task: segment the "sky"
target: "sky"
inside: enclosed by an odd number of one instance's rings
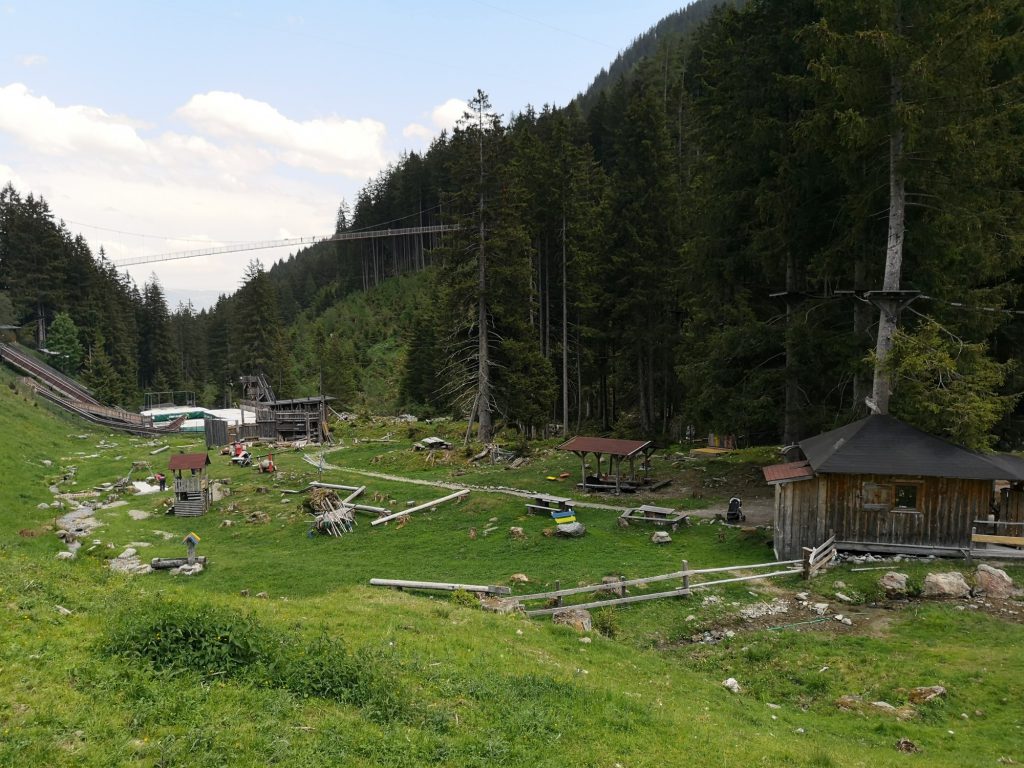
[[[566,105],[638,35],[687,2],[663,0],[383,2],[224,2],[0,0],[0,187],[10,181],[20,193],[43,195],[57,217],[113,261],[236,243],[329,235],[341,200],[352,202],[365,182],[407,151],[423,151],[440,131],[453,125],[478,87],[488,93],[495,111],[507,117],[529,106]],[[291,247],[139,265],[128,270],[140,286],[155,274],[172,304],[188,299],[200,309],[239,287],[246,263],[256,256],[267,266],[297,250]]]

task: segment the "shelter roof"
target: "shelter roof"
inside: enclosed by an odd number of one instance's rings
[[[816,473],[908,475],[988,480],[1024,480],[1024,460],[1007,454],[986,455],[968,450],[926,433],[887,415],[872,415],[858,421],[800,442],[801,449]]]
[[[182,453],[170,456],[169,467],[170,470],[200,470],[211,463],[209,457],[206,453]]]
[[[629,458],[642,452],[653,445],[651,441],[642,441],[580,436],[576,436],[559,446],[558,449],[578,453],[598,453]]]
[[[814,471],[811,467],[809,461],[800,461],[766,466],[761,469],[766,481],[770,484],[777,484],[806,479],[814,477]]]

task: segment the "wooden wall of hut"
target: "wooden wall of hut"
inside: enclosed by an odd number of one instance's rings
[[[803,547],[812,547],[823,541],[825,537],[818,537],[818,477],[776,485],[775,494],[774,535],[773,544],[776,555],[781,559],[795,559],[801,557]]]
[[[1000,504],[1000,520],[1007,522],[1015,522],[1024,523],[1024,490],[1011,487],[1002,489]]]
[[[837,541],[959,549],[969,546],[973,520],[986,518],[992,501],[993,483],[988,480],[966,480],[947,478],[874,475],[823,475],[821,484],[825,486],[823,507],[826,511],[827,525],[837,532]],[[915,486],[917,499],[913,509],[900,509],[893,505],[893,491],[896,486]]]
[[[823,474],[811,479],[776,486],[774,546],[779,558],[788,559],[800,557],[802,547],[814,547],[834,531],[838,542],[881,545],[896,550],[900,547],[932,547],[953,550],[969,547],[973,520],[986,519],[993,497],[993,483],[986,480],[962,480],[949,478]],[[913,509],[898,509],[894,504],[895,486],[913,486],[916,490],[916,503]],[[1024,513],[1024,499],[1019,504],[1018,513]]]

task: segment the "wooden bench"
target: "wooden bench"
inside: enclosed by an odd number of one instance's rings
[[[630,522],[649,522],[657,524],[674,524],[685,523],[688,517],[685,513],[679,512],[674,509],[649,505],[641,505],[641,506],[627,510],[620,515],[620,519]]]

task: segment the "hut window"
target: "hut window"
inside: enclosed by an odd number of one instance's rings
[[[862,483],[862,503],[863,509],[870,511],[881,511],[888,510],[891,505],[893,493],[892,486],[884,484],[869,482]]]
[[[894,499],[894,507],[898,509],[902,509],[917,510],[918,485],[914,484],[899,484],[895,486]]]

